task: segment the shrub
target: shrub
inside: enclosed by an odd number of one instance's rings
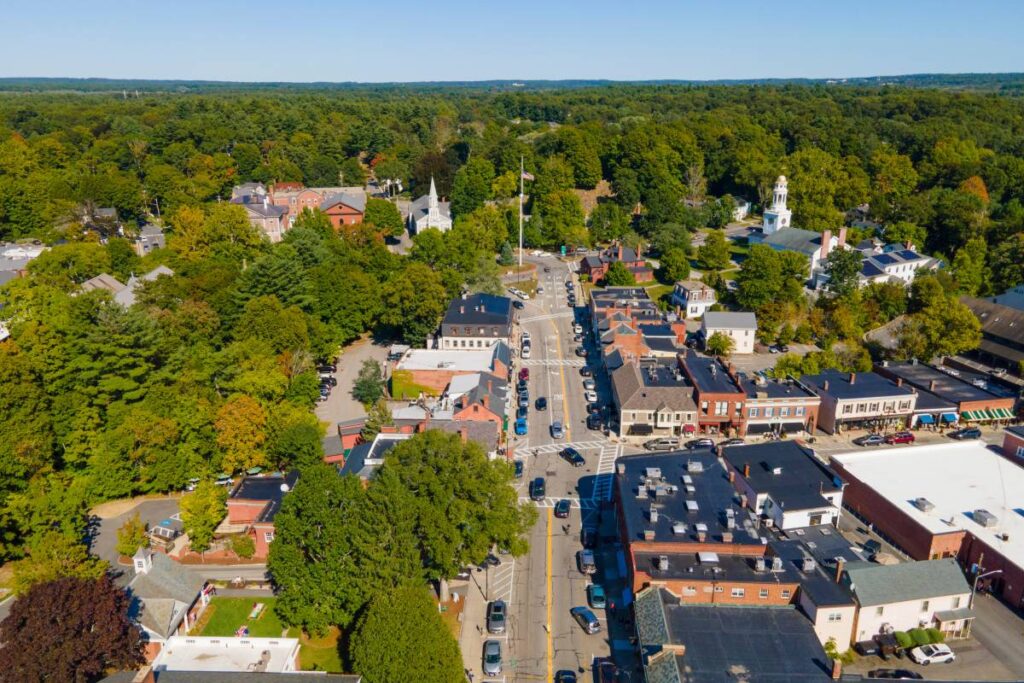
[[[929,638],[929,643],[940,643],[944,642],[945,638],[945,634],[938,629],[934,628],[927,628],[926,632]]]
[[[900,631],[896,631],[894,635],[900,647],[904,649],[908,649],[914,647],[914,642],[912,638],[908,633]]]
[[[918,628],[909,630],[908,634],[912,640],[914,645],[917,646],[925,645],[931,642],[929,635],[924,629]]]
[[[240,534],[231,537],[230,543],[232,551],[242,559],[251,559],[255,553],[255,544],[251,536],[247,534]]]

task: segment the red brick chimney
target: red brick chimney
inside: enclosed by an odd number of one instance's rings
[[[847,228],[845,227],[841,227],[839,232],[838,239],[838,246],[844,246],[846,242]]]
[[[832,663],[831,680],[837,681],[841,679],[842,675],[842,662],[838,659],[833,659]]]
[[[836,567],[834,579],[837,584],[841,582],[842,574],[844,570],[845,566],[845,560],[841,557],[836,557]]]
[[[899,377],[895,380],[897,388],[898,387],[901,387],[903,383],[903,379]]]
[[[856,377],[856,373],[851,371],[849,379],[849,384],[853,385],[854,383],[855,385]]]
[[[749,478],[750,474],[750,465],[749,463],[745,463],[743,467],[743,474],[745,478]]]
[[[822,259],[827,258],[830,250],[830,243],[832,235],[831,230],[827,229],[822,232],[820,253]]]
[[[936,379],[932,379],[929,384],[929,391],[934,392],[936,383]]]
[[[617,256],[618,254],[618,260],[622,262],[623,254],[623,246],[620,241],[618,245]]]
[[[481,398],[481,402],[484,408],[489,408],[489,396],[485,394]]]
[[[735,479],[735,471],[732,469],[730,469],[728,474],[728,478],[730,483],[734,483]]]

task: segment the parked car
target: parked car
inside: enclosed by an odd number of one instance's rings
[[[527,421],[525,418],[518,418],[515,422],[514,426],[514,430],[516,435],[523,436],[528,434],[528,430]]]
[[[521,382],[525,382],[529,380],[530,375],[529,368],[524,367],[520,370],[518,374],[518,378]]]
[[[483,673],[486,675],[496,675],[501,673],[502,667],[502,654],[501,643],[497,640],[488,640],[484,642],[483,651]]]
[[[563,428],[561,422],[555,421],[550,426],[550,433],[552,438],[556,439],[560,439],[564,438],[564,433]]]
[[[969,427],[965,428],[959,429],[949,433],[949,437],[958,440],[979,439],[982,437],[982,433],[980,429],[976,427]]]
[[[488,604],[487,613],[487,632],[494,634],[500,634],[505,632],[507,610],[506,603],[502,600],[497,600]]]
[[[603,422],[599,413],[589,413],[586,419],[586,425],[588,430],[597,431],[603,429]]]
[[[770,345],[768,349],[770,354],[778,354],[780,351],[779,347],[776,345]]]
[[[519,300],[513,300],[512,302],[512,306],[516,309],[520,309],[520,310],[525,308],[525,306],[523,302]]]
[[[570,447],[562,450],[560,454],[564,459],[575,467],[579,467],[585,465],[585,458],[575,449]]]
[[[856,653],[862,656],[876,656],[880,655],[880,648],[877,642],[873,640],[867,640],[865,641],[860,641],[855,643],[853,647]]]
[[[561,519],[568,518],[571,508],[571,502],[567,499],[561,499],[554,505],[554,516]]]
[[[544,290],[543,286],[538,285],[536,288],[536,292],[537,294],[541,294],[545,291]]]
[[[596,563],[593,551],[588,549],[577,551],[577,564],[580,572],[588,575],[596,573]]]
[[[585,399],[588,403],[592,403],[597,401],[597,395],[595,391],[591,390],[587,390],[584,395]]]
[[[789,345],[783,344],[779,344],[778,347],[779,351],[783,353],[789,353],[790,349]]]
[[[588,602],[593,609],[605,609],[607,605],[606,593],[602,585],[598,584],[592,584],[587,587]]]
[[[536,410],[540,411],[544,411],[548,408],[548,403],[546,397],[539,397],[536,399],[535,406]]]
[[[715,446],[715,444],[713,440],[709,438],[699,438],[688,441],[686,444],[686,449],[707,448],[711,448]]]
[[[730,446],[745,445],[744,439],[740,438],[731,438],[720,442],[719,446]]]
[[[587,350],[582,346],[578,346],[575,350],[575,355],[579,357],[586,357],[587,355]]]
[[[531,349],[530,345],[523,345],[521,349],[520,354],[521,358],[525,359],[529,359],[531,356]]]
[[[333,387],[337,386],[337,378],[332,375],[327,376],[321,376],[320,380],[320,384],[328,386]]]
[[[531,482],[529,492],[530,498],[535,501],[543,500],[546,496],[546,484],[543,477],[537,477]]]
[[[912,444],[915,440],[914,434],[908,431],[902,431],[894,434],[890,435],[885,438],[885,443],[890,444]]]
[[[554,678],[554,683],[577,683],[577,677],[574,671],[566,670],[560,670],[555,673]]]
[[[928,644],[913,648],[909,653],[911,659],[916,662],[923,665],[928,665],[932,663],[952,663],[955,659],[955,654],[947,645],[939,643],[940,644]]]
[[[584,338],[585,337],[581,334],[576,334],[573,336],[573,340],[575,343],[579,343],[583,342]]]
[[[862,544],[863,549],[869,558],[880,552],[882,550],[882,546],[880,542],[873,539],[869,539]]]
[[[518,407],[523,408],[528,408],[530,404],[530,401],[528,392],[523,392],[519,394],[518,403]]]
[[[528,409],[524,407],[517,407],[516,414],[516,419],[523,419],[527,418],[528,414]]]
[[[320,365],[319,365],[317,369],[320,374],[333,374],[337,372],[337,368],[336,364],[332,363],[325,363]]]
[[[620,674],[618,667],[608,658],[599,658],[595,660],[593,668],[595,672],[595,683],[618,683],[622,680]]]
[[[678,437],[663,437],[646,441],[642,446],[647,450],[673,450],[679,448],[680,441]]]
[[[587,634],[594,634],[601,631],[600,623],[597,618],[589,608],[580,606],[578,607],[573,607],[570,611],[571,616],[577,621]]]
[[[592,378],[587,378],[583,380],[583,385],[586,390],[596,390],[596,381]]]
[[[522,460],[515,460],[514,463],[515,478],[518,479],[522,478],[524,473],[524,464]]]
[[[593,372],[591,368],[585,365],[580,370],[581,376],[585,377],[589,377],[593,376]]]
[[[859,446],[865,447],[870,446],[877,446],[886,443],[886,438],[879,434],[869,434],[854,439],[853,443]]]
[[[543,269],[543,272],[547,273],[551,272],[551,268],[549,266],[545,266]]]
[[[573,329],[574,333],[578,334],[582,334],[583,330],[582,326],[578,323],[574,324]]]
[[[597,535],[597,530],[591,527],[582,527],[580,537],[581,544],[584,548],[591,549],[596,548],[598,533]]]
[[[905,669],[875,669],[868,672],[868,678],[875,679],[904,680],[925,680],[921,674]]]

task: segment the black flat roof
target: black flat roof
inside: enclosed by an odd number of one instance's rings
[[[286,484],[288,490],[294,487],[299,475],[298,470],[294,470],[285,475],[255,476],[246,476],[233,490],[229,496],[233,499],[273,501],[280,501],[287,491],[282,489],[282,484]]]
[[[894,381],[872,372],[845,373],[834,370],[828,370],[816,375],[804,375],[800,381],[824,394],[828,394],[839,399],[855,399],[906,395],[910,395],[914,392],[907,386],[897,387]],[[829,385],[828,389],[824,390],[824,384],[827,380]],[[851,384],[851,375],[854,380]]]
[[[456,298],[451,301],[442,321],[446,325],[506,325],[510,323],[512,316],[512,302],[509,297],[480,293]]]
[[[654,542],[672,542],[689,543],[698,542],[699,524],[704,525],[707,542],[723,542],[722,533],[732,533],[731,543],[749,545],[762,544],[750,511],[740,506],[738,496],[728,479],[724,464],[708,449],[696,449],[692,451],[677,451],[664,454],[627,456],[617,460],[617,467],[625,471],[616,475],[628,543],[644,542],[644,530],[654,530]],[[657,521],[651,521],[651,507],[657,511]],[[732,511],[733,527],[729,527],[727,511]]]
[[[729,393],[742,394],[742,390],[735,384],[725,368],[716,359],[698,355],[691,351],[682,356],[682,361],[698,391],[710,393]]]
[[[770,543],[772,552],[783,560],[783,567],[796,573],[801,587],[817,606],[854,605],[854,599],[847,589],[834,580],[835,565],[834,558],[819,559],[802,540],[783,540]],[[814,559],[814,566],[807,572],[803,564],[805,558]],[[862,558],[855,557],[857,562]],[[833,529],[837,537],[838,532]]]
[[[686,646],[685,654],[677,657],[682,681],[698,683],[735,683],[738,679],[754,683],[781,683],[785,681],[804,683],[830,681],[832,667],[809,620],[792,607],[682,606],[668,606],[666,615],[671,641]]]
[[[634,561],[637,569],[650,575],[654,581],[691,578],[698,580],[738,581],[754,583],[775,584],[791,584],[799,582],[800,578],[799,566],[795,563],[784,563],[782,569],[773,571],[771,557],[765,558],[765,569],[758,571],[755,556],[718,555],[710,560],[705,552],[703,560],[696,552],[672,552],[640,551],[634,550]],[[668,558],[668,569],[660,569],[659,559],[662,555]]]
[[[723,457],[737,472],[737,476],[743,476],[744,467],[749,464],[750,474],[744,477],[756,494],[764,493],[788,510],[812,509],[830,505],[822,494],[841,490],[842,482],[834,472],[819,462],[795,441],[782,440],[741,446],[730,446],[723,448]]]
[[[689,382],[681,372],[677,372],[677,365],[674,360],[667,362],[640,362],[639,367],[642,381],[645,387],[690,387]]]
[[[786,380],[772,379],[759,384],[753,379],[739,372],[741,388],[746,392],[748,398],[757,398],[759,392],[766,394],[769,399],[794,397],[799,398],[816,398],[818,395],[798,381],[791,378]]]
[[[1001,397],[969,382],[941,371],[927,364],[910,361],[908,362],[887,362],[878,367],[881,371],[903,379],[904,383],[913,385],[922,391],[931,393],[941,399],[955,403],[966,402],[999,400]]]

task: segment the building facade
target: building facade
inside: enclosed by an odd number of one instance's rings
[[[618,416],[619,437],[644,439],[663,436],[676,436],[694,432],[696,428],[696,406],[692,397],[692,387],[679,373],[677,364],[673,361],[669,363],[657,362],[628,362],[613,372],[611,376],[613,406]]]
[[[700,281],[686,280],[676,282],[670,299],[672,305],[679,308],[683,317],[693,319],[702,317],[708,310],[717,303],[717,292]]]
[[[410,204],[408,222],[409,232],[414,235],[426,229],[433,228],[445,232],[452,228],[452,220],[449,202],[439,201],[433,177],[431,178],[429,193],[416,199]]]
[[[872,372],[854,373],[843,373],[836,370],[829,370],[817,375],[804,375],[800,382],[821,398],[818,421],[818,426],[829,434],[840,433],[849,429],[894,429],[906,427],[916,408],[917,394],[908,387]]]
[[[694,397],[698,430],[701,434],[738,434],[742,432],[746,394],[737,382],[736,376],[719,360],[705,357],[688,350],[679,355],[679,363],[684,375],[694,388]]]
[[[733,354],[749,354],[754,352],[754,345],[756,340],[757,326],[756,315],[751,312],[707,312],[703,317],[701,333],[706,344],[716,332],[731,338],[734,344]]]
[[[489,348],[500,341],[507,343],[511,341],[514,313],[511,298],[487,294],[464,294],[451,302],[441,322],[440,333],[436,341],[436,348],[444,350]]]

